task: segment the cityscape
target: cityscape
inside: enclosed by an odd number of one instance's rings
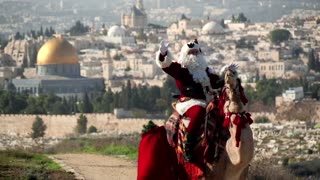
[[[320,2],[316,0],[269,0],[253,1],[219,0],[215,1],[203,0],[122,0],[118,1],[104,0],[79,1],[71,0],[48,1],[26,0],[0,0],[0,127],[0,151],[17,147],[25,149],[34,147],[38,142],[32,141],[30,135],[35,118],[40,117],[46,125],[46,131],[41,142],[47,146],[53,146],[73,136],[79,116],[85,115],[88,125],[95,128],[93,136],[116,136],[140,133],[144,125],[151,120],[161,126],[170,114],[171,108],[172,80],[156,64],[156,56],[161,40],[169,43],[169,50],[174,59],[178,59],[182,45],[197,38],[209,66],[218,76],[221,68],[229,64],[237,64],[240,79],[249,102],[245,109],[252,114],[254,122],[251,126],[255,144],[254,162],[272,158],[274,167],[282,167],[311,161],[316,169],[294,174],[300,178],[318,179],[320,175],[320,46]]]

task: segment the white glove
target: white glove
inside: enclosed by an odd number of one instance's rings
[[[160,42],[160,46],[159,50],[162,55],[166,55],[167,51],[168,51],[169,43],[165,43],[163,40]]]

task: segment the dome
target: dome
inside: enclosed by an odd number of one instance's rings
[[[117,25],[115,25],[111,27],[108,32],[108,37],[121,37],[125,36],[125,29]]]
[[[37,56],[37,65],[62,64],[76,64],[78,63],[78,59],[76,51],[74,47],[66,40],[60,36],[61,37],[55,37],[47,41],[40,49]]]
[[[213,34],[222,33],[224,31],[223,27],[219,24],[213,21],[212,21],[210,22],[209,22],[203,26],[202,30],[202,34]]]

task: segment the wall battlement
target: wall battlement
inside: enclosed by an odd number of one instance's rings
[[[129,118],[117,119],[114,114],[108,113],[93,113],[91,114],[84,114],[88,120],[87,127],[94,126],[98,129],[98,131],[104,134],[117,135],[121,134],[140,133],[143,127],[143,125],[147,124],[150,119]],[[30,137],[32,125],[37,115],[16,114],[0,114],[0,135],[16,136],[23,137]],[[45,137],[48,138],[62,138],[74,134],[74,130],[77,124],[77,120],[81,114],[76,114],[74,115],[38,115],[38,116],[42,118],[47,127]],[[264,116],[268,118],[274,123],[277,114],[268,112],[259,112],[257,113],[252,113],[252,120],[259,116]],[[152,119],[153,122],[158,125],[164,125],[164,119]]]
[[[109,113],[101,114],[96,113],[94,114],[84,114],[88,120],[87,127],[94,126],[101,132],[105,134],[121,134],[136,133],[140,133],[142,129],[144,124],[147,124],[150,119],[139,119],[135,118],[117,119],[114,115]],[[4,114],[0,116],[0,134],[8,135],[12,136],[29,137],[32,131],[32,125],[37,115]],[[39,115],[40,118],[42,118],[47,127],[45,137],[58,138],[65,137],[74,133],[74,130],[77,124],[77,120],[81,114],[76,114],[74,115]],[[165,120],[161,119],[153,119],[152,121],[158,125],[163,125]]]

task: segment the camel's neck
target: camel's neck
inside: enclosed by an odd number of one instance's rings
[[[242,102],[241,102],[239,89],[237,85],[229,85],[227,86],[226,87],[226,100],[225,104],[224,109],[225,112],[236,113],[240,113],[244,111]]]

